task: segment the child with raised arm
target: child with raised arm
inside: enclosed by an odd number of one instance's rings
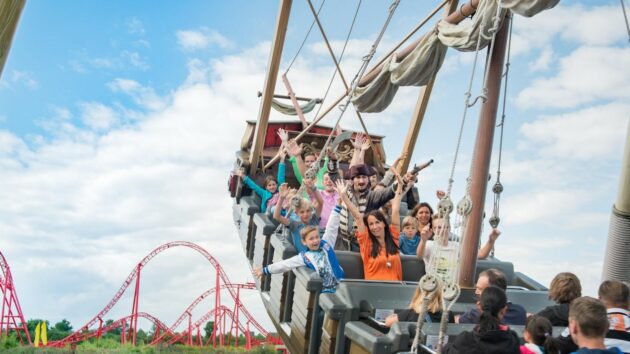
[[[259,267],[254,269],[254,276],[259,277],[263,274],[273,274],[282,273],[301,266],[305,266],[317,272],[321,278],[323,283],[323,293],[334,293],[337,285],[344,276],[343,270],[339,264],[333,249],[338,234],[339,226],[339,213],[341,209],[339,201],[329,217],[323,237],[320,239],[319,233],[316,226],[306,226],[301,229],[301,243],[305,249],[295,256],[282,261],[271,264],[263,268]]]
[[[285,182],[285,168],[286,148],[284,143],[280,148],[280,162],[278,166],[278,173],[277,178],[271,175],[267,175],[265,179],[262,187],[258,186],[250,177],[245,174],[244,170],[239,169],[234,173],[244,180],[242,181],[255,192],[261,199],[260,212],[265,213],[267,209],[277,204],[278,198],[278,186]],[[279,136],[282,133],[278,132]]]
[[[306,246],[302,243],[300,234],[302,229],[307,226],[314,226],[316,229],[319,222],[319,216],[321,213],[322,203],[318,203],[316,206],[316,212],[313,214],[313,206],[309,200],[296,195],[297,201],[297,205],[293,205],[298,221],[281,215],[281,207],[284,203],[289,191],[288,185],[285,183],[280,186],[278,205],[274,211],[273,218],[285,226],[289,228],[292,238],[292,244],[298,252],[306,251],[307,250]],[[312,188],[312,180],[310,183]]]

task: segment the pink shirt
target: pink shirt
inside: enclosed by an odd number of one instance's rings
[[[323,200],[323,204],[320,219],[319,228],[325,228],[327,224],[329,216],[334,208],[337,204],[338,197],[338,193],[335,191],[329,193],[324,190],[320,190],[319,192]]]

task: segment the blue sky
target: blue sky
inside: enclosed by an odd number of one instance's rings
[[[277,9],[276,1],[121,2],[29,1],[25,7],[0,84],[0,198],[5,202],[0,207],[1,249],[10,263],[26,318],[68,319],[78,328],[105,306],[137,262],[161,243],[183,239],[201,244],[222,263],[233,282],[252,280],[231,221],[231,204],[224,186],[247,119],[255,119],[259,107],[256,92],[262,88]],[[556,8],[531,19],[515,17],[502,172],[503,192],[501,210],[503,234],[496,245],[496,257],[514,262],[516,268],[545,284],[558,272],[572,270],[583,280],[586,294],[593,294],[600,277],[609,213],[616,196],[621,155],[630,113],[630,50],[618,1],[565,1]],[[421,176],[419,187],[422,198],[434,203],[434,190],[446,187],[474,54],[450,51],[441,69],[413,157],[416,162],[434,158],[437,162]],[[141,308],[170,324],[195,297],[212,286],[207,280],[214,275],[201,258],[185,250],[172,250],[154,259],[143,272]],[[318,33],[314,30],[289,74],[294,90],[302,96],[322,96],[334,68]],[[402,88],[387,112],[365,115],[369,131],[386,136],[385,145],[389,162],[399,153],[419,88]],[[342,66],[347,77],[352,77],[385,18],[388,2],[364,2]],[[349,2],[325,4],[321,17],[334,48],[339,52],[357,2]],[[430,10],[424,2],[402,1],[379,52],[389,48]],[[293,56],[312,20],[306,3],[294,3],[281,72]],[[469,110],[454,189],[455,200],[463,193],[476,126],[478,106]],[[246,295],[248,308],[269,327],[257,293]],[[111,313],[112,319],[126,315],[130,308],[130,293]],[[341,122],[347,129],[359,126],[352,114]],[[343,90],[338,80],[329,99]],[[472,92],[481,90],[479,73]],[[285,93],[280,83],[275,91]]]

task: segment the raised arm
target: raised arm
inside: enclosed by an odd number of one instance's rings
[[[338,234],[339,230],[340,220],[340,212],[342,208],[338,200],[337,205],[332,211],[328,220],[324,234],[322,238],[325,241],[330,245],[334,247]]]
[[[423,261],[426,250],[427,243],[431,234],[431,231],[429,225],[425,225],[420,231],[420,235],[421,237],[420,242],[416,250],[416,254],[419,259]],[[425,267],[427,266],[429,265],[425,265]]]
[[[298,254],[298,255],[292,257],[269,265],[265,267],[258,267],[254,268],[253,273],[258,279],[264,274],[276,274],[283,273],[295,268],[306,265],[305,264],[302,256]]]
[[[354,149],[352,158],[349,167],[365,163],[364,162],[364,157],[365,153],[370,147],[370,142],[364,134],[358,133],[355,138],[353,142]]]
[[[288,193],[288,186],[285,182],[284,184],[280,185],[279,198],[274,211],[273,218],[285,226],[288,226],[290,223],[290,219],[289,221],[288,217],[283,217],[281,214],[282,206],[286,197]]]
[[[291,160],[293,167],[294,173],[300,184],[301,184],[304,175],[307,169],[305,164],[301,156],[302,150],[300,146],[294,139],[290,139],[288,143],[287,148],[287,153],[291,156]]]
[[[484,245],[484,246],[480,248],[478,252],[477,259],[485,259],[488,257],[494,246],[495,242],[501,233],[498,229],[494,228],[493,228],[490,233],[487,241]]]
[[[242,178],[244,183],[249,187],[257,194],[262,198],[264,198],[266,194],[272,194],[265,189],[257,185],[250,177],[245,174],[244,170],[240,169],[239,169],[234,173],[237,175]]]
[[[354,222],[357,227],[359,232],[365,232],[366,227],[363,221],[363,216],[359,210],[353,202],[348,198],[347,191],[347,187],[344,180],[340,179],[336,181],[336,189],[340,197],[348,210],[353,216]]]
[[[398,182],[396,188],[395,195],[392,201],[392,206],[391,225],[399,230],[400,230],[400,208],[403,192],[403,184],[400,175],[396,173],[396,178]]]

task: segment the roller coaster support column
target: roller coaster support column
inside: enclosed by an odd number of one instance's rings
[[[126,343],[126,320],[122,320],[121,327],[121,345],[127,344]]]
[[[216,342],[217,328],[219,325],[218,317],[219,315],[219,309],[221,305],[220,300],[220,276],[221,270],[218,264],[215,269],[216,273],[215,292],[215,322],[213,328],[212,336],[213,344],[213,348],[216,348]],[[221,343],[222,345],[222,337],[220,337]]]
[[[622,162],[622,166],[618,193],[616,201],[612,208],[612,213],[610,221],[608,237],[604,262],[602,280],[630,281],[630,258],[629,254],[630,246],[630,126],[629,124],[626,139],[624,157]]]
[[[245,334],[246,340],[246,350],[251,350],[251,340],[250,329],[249,325],[250,323],[248,320],[247,325],[247,333]]]
[[[228,337],[228,346],[231,342],[232,331],[235,330],[235,347],[239,347],[239,332],[238,334],[239,328],[239,309],[241,304],[240,301],[240,293],[241,285],[239,284],[237,288],[235,303],[233,312],[233,316]]]
[[[460,287],[472,288],[475,280],[473,278],[475,274],[478,249],[482,224],[492,148],[502,78],[511,14],[508,12],[504,19],[495,39],[494,47],[488,57],[490,65],[484,86],[487,90],[487,99],[482,103],[470,175],[471,180],[470,195],[472,202],[472,211],[468,218],[468,223],[465,229],[461,251],[459,278]]]
[[[97,342],[101,337],[102,333],[102,326],[103,322],[101,318],[99,316],[98,320],[99,318],[99,325],[96,338],[97,338]]]
[[[132,311],[130,320],[129,331],[129,338],[131,341],[133,346],[136,346],[137,333],[138,311],[138,305],[140,289],[140,282],[142,265],[140,262],[137,266],[137,271],[136,282],[132,307]]]
[[[202,345],[202,338],[200,329],[200,325],[198,325],[196,326],[197,334],[197,345],[201,347]]]
[[[190,346],[192,346],[192,336],[193,338],[192,329],[192,317],[190,313],[188,313],[188,339],[187,344]]]

